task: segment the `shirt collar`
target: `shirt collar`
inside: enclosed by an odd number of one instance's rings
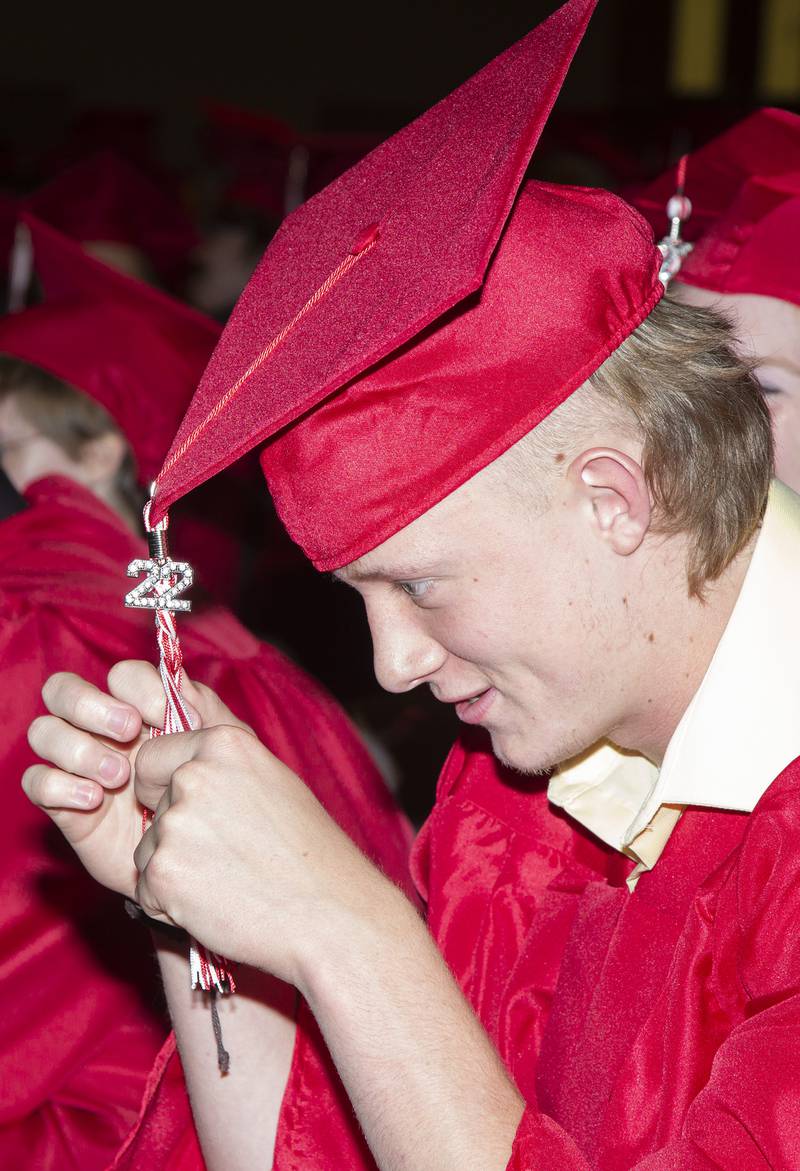
[[[547,795],[601,840],[652,867],[678,817],[661,818],[668,830],[649,839],[647,831],[661,807],[691,805],[750,812],[777,775],[800,754],[800,525],[800,498],[779,481],[773,481],[762,527],[736,604],[704,677],[670,741],[660,770],[643,757],[603,743],[557,769],[551,780]]]

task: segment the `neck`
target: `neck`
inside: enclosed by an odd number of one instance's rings
[[[752,555],[755,542],[754,537],[718,579],[704,587],[704,598],[690,597],[686,586],[685,553],[667,548],[672,542],[666,542],[648,575],[654,588],[646,592],[647,606],[642,608],[635,623],[634,642],[641,648],[630,715],[609,737],[621,747],[641,753],[660,767],[670,741],[682,717],[701,684],[737,601]]]

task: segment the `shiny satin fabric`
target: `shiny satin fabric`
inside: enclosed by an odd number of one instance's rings
[[[166,1013],[147,932],[125,916],[121,901],[88,878],[49,820],[26,800],[18,780],[33,757],[24,737],[29,722],[43,710],[39,694],[43,680],[54,670],[75,670],[102,688],[110,664],[124,657],[154,658],[152,616],[122,608],[127,561],[143,555],[143,546],[102,503],[71,481],[54,478],[38,482],[27,491],[30,507],[0,525],[0,659],[2,663],[0,765],[4,779],[4,848],[0,857],[0,982],[5,1010],[0,1015],[0,1167],[12,1169],[101,1171],[113,1162],[125,1142],[148,1145],[148,1156],[130,1166],[158,1168],[160,1152],[186,1150],[202,1166],[177,1059],[164,1076],[171,1052]],[[213,687],[279,757],[298,772],[341,826],[394,879],[408,888],[409,830],[342,711],[323,690],[276,651],[259,643],[224,610],[213,608],[180,622],[188,673]],[[282,1142],[291,1149],[320,1148],[325,1159],[340,1147],[354,1151],[348,1167],[370,1167],[357,1125],[305,1005],[299,1008],[297,1045],[281,1123]],[[170,1093],[177,1103],[166,1132],[158,1125]],[[156,1097],[162,1113],[149,1107]]]
[[[796,761],[772,784],[752,815],[688,808],[652,872],[642,875],[633,895],[623,881],[633,864],[595,841],[546,803],[542,784],[502,771],[479,734],[456,746],[443,774],[436,807],[414,850],[414,878],[428,902],[431,930],[529,1105],[507,1171],[711,1171],[759,1171],[800,1166],[800,950],[796,926],[800,905],[800,761]]]

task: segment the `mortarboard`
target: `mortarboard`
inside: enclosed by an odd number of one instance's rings
[[[23,206],[39,219],[82,243],[119,243],[135,247],[148,258],[157,272],[167,276],[181,265],[198,242],[198,237],[187,216],[176,199],[128,161],[108,151],[103,151],[72,165],[27,197]]]
[[[647,315],[663,292],[658,276],[660,257],[644,219],[607,192],[532,183],[518,193],[528,163],[596,1],[570,0],[540,26],[287,218],[263,257],[223,334],[157,481],[152,519],[158,522],[174,501],[258,444],[267,481],[285,527],[320,570],[338,567],[379,544],[487,465],[564,400]]]
[[[34,266],[43,289],[44,303],[0,319],[0,351],[33,363],[87,394],[109,412],[128,439],[136,457],[140,480],[146,484],[156,473],[220,333],[218,325],[161,292],[128,277],[91,258],[77,243],[25,212],[21,219],[30,234]]]
[[[800,304],[800,116],[780,109],[762,109],[741,121],[685,159],[684,191],[691,204],[691,213],[681,226],[682,236],[694,245],[674,279],[721,293],[747,293],[771,296]],[[676,168],[671,169],[630,197],[660,234],[666,223],[665,207],[676,188]]]

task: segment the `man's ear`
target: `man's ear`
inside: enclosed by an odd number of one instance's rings
[[[573,489],[586,507],[586,513],[598,536],[616,552],[626,557],[639,549],[650,526],[652,510],[650,495],[642,467],[637,461],[619,450],[608,448],[593,448],[583,452],[573,460],[568,471],[568,476]]]
[[[121,467],[127,451],[127,441],[118,431],[109,431],[82,444],[79,461],[84,482],[89,488],[102,489],[112,485]]]

